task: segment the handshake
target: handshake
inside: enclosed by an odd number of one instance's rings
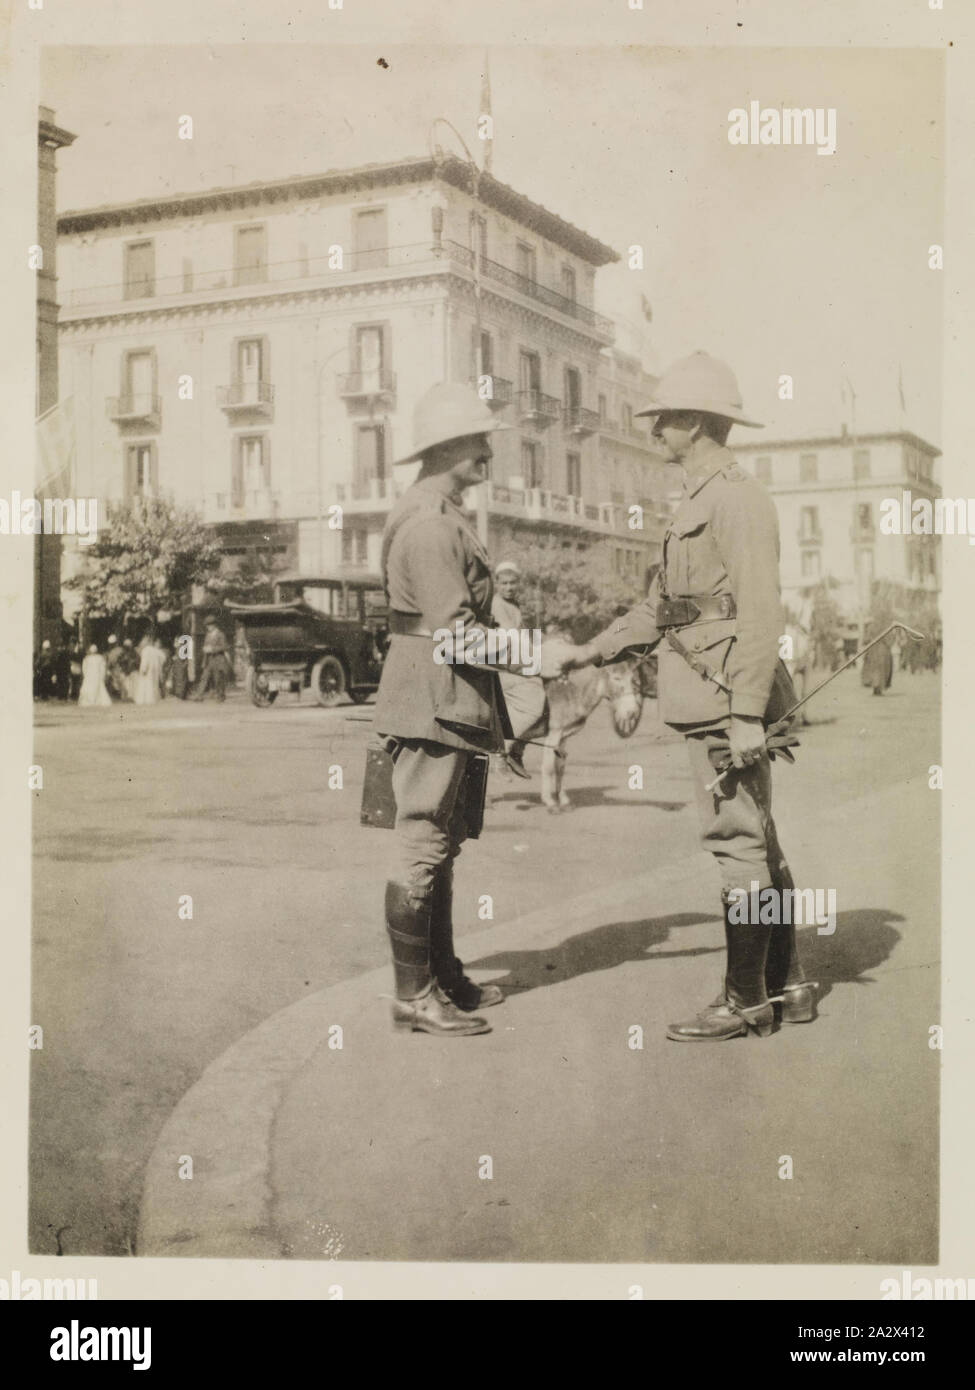
[[[579,669],[593,663],[596,655],[591,645],[576,646],[560,637],[544,637],[541,646],[541,660],[539,673],[542,679],[548,680],[557,679],[571,670]]]

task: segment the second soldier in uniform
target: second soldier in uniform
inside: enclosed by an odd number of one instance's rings
[[[665,536],[663,563],[644,603],[616,621],[566,663],[566,669],[612,660],[633,649],[658,649],[660,718],[685,736],[698,803],[703,845],[715,858],[721,871],[727,953],[725,981],[720,996],[693,1018],[670,1024],[666,1036],[677,1041],[719,1041],[743,1035],[766,1036],[774,1027],[773,1001],[781,1002],[782,1022],[805,1022],[814,1016],[814,986],[804,978],[791,913],[779,912],[780,925],[741,921],[741,896],[755,887],[782,893],[795,887],[778,841],[771,811],[771,775],[764,728],[787,713],[792,688],[778,655],[783,624],[778,575],[779,543],[776,510],[764,488],[740,468],[725,443],[733,422],[748,425],[735,376],[726,365],[699,351],[673,365],[658,381],[655,405],[640,413],[656,417],[653,432],[669,462],[680,464],[684,473],[683,497]],[[730,757],[731,769],[718,785],[708,789]]]

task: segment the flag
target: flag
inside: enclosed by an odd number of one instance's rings
[[[493,121],[491,99],[490,74],[488,53],[485,49],[481,92],[480,115],[490,117],[488,133],[484,141],[485,148],[484,153],[483,168],[484,172],[491,173],[492,169],[493,143]]]
[[[35,496],[42,501],[46,498],[65,498],[72,495],[75,448],[75,438],[73,398],[69,397],[55,405],[38,417],[36,426]]]
[[[644,317],[647,322],[652,322],[653,317],[651,304],[646,295],[641,293],[641,309]]]

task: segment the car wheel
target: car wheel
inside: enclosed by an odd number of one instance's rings
[[[267,677],[264,673],[255,671],[253,667],[248,671],[248,689],[253,704],[259,708],[266,708],[273,704],[277,697],[278,691],[268,690]]]
[[[319,704],[328,707],[338,704],[347,694],[347,683],[344,667],[337,657],[330,655],[318,661],[312,671],[310,684]]]

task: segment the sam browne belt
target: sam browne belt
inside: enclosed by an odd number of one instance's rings
[[[729,593],[716,596],[706,595],[690,595],[675,597],[661,597],[656,605],[655,620],[658,628],[683,627],[699,621],[705,621],[734,618],[737,614],[735,600]]]

